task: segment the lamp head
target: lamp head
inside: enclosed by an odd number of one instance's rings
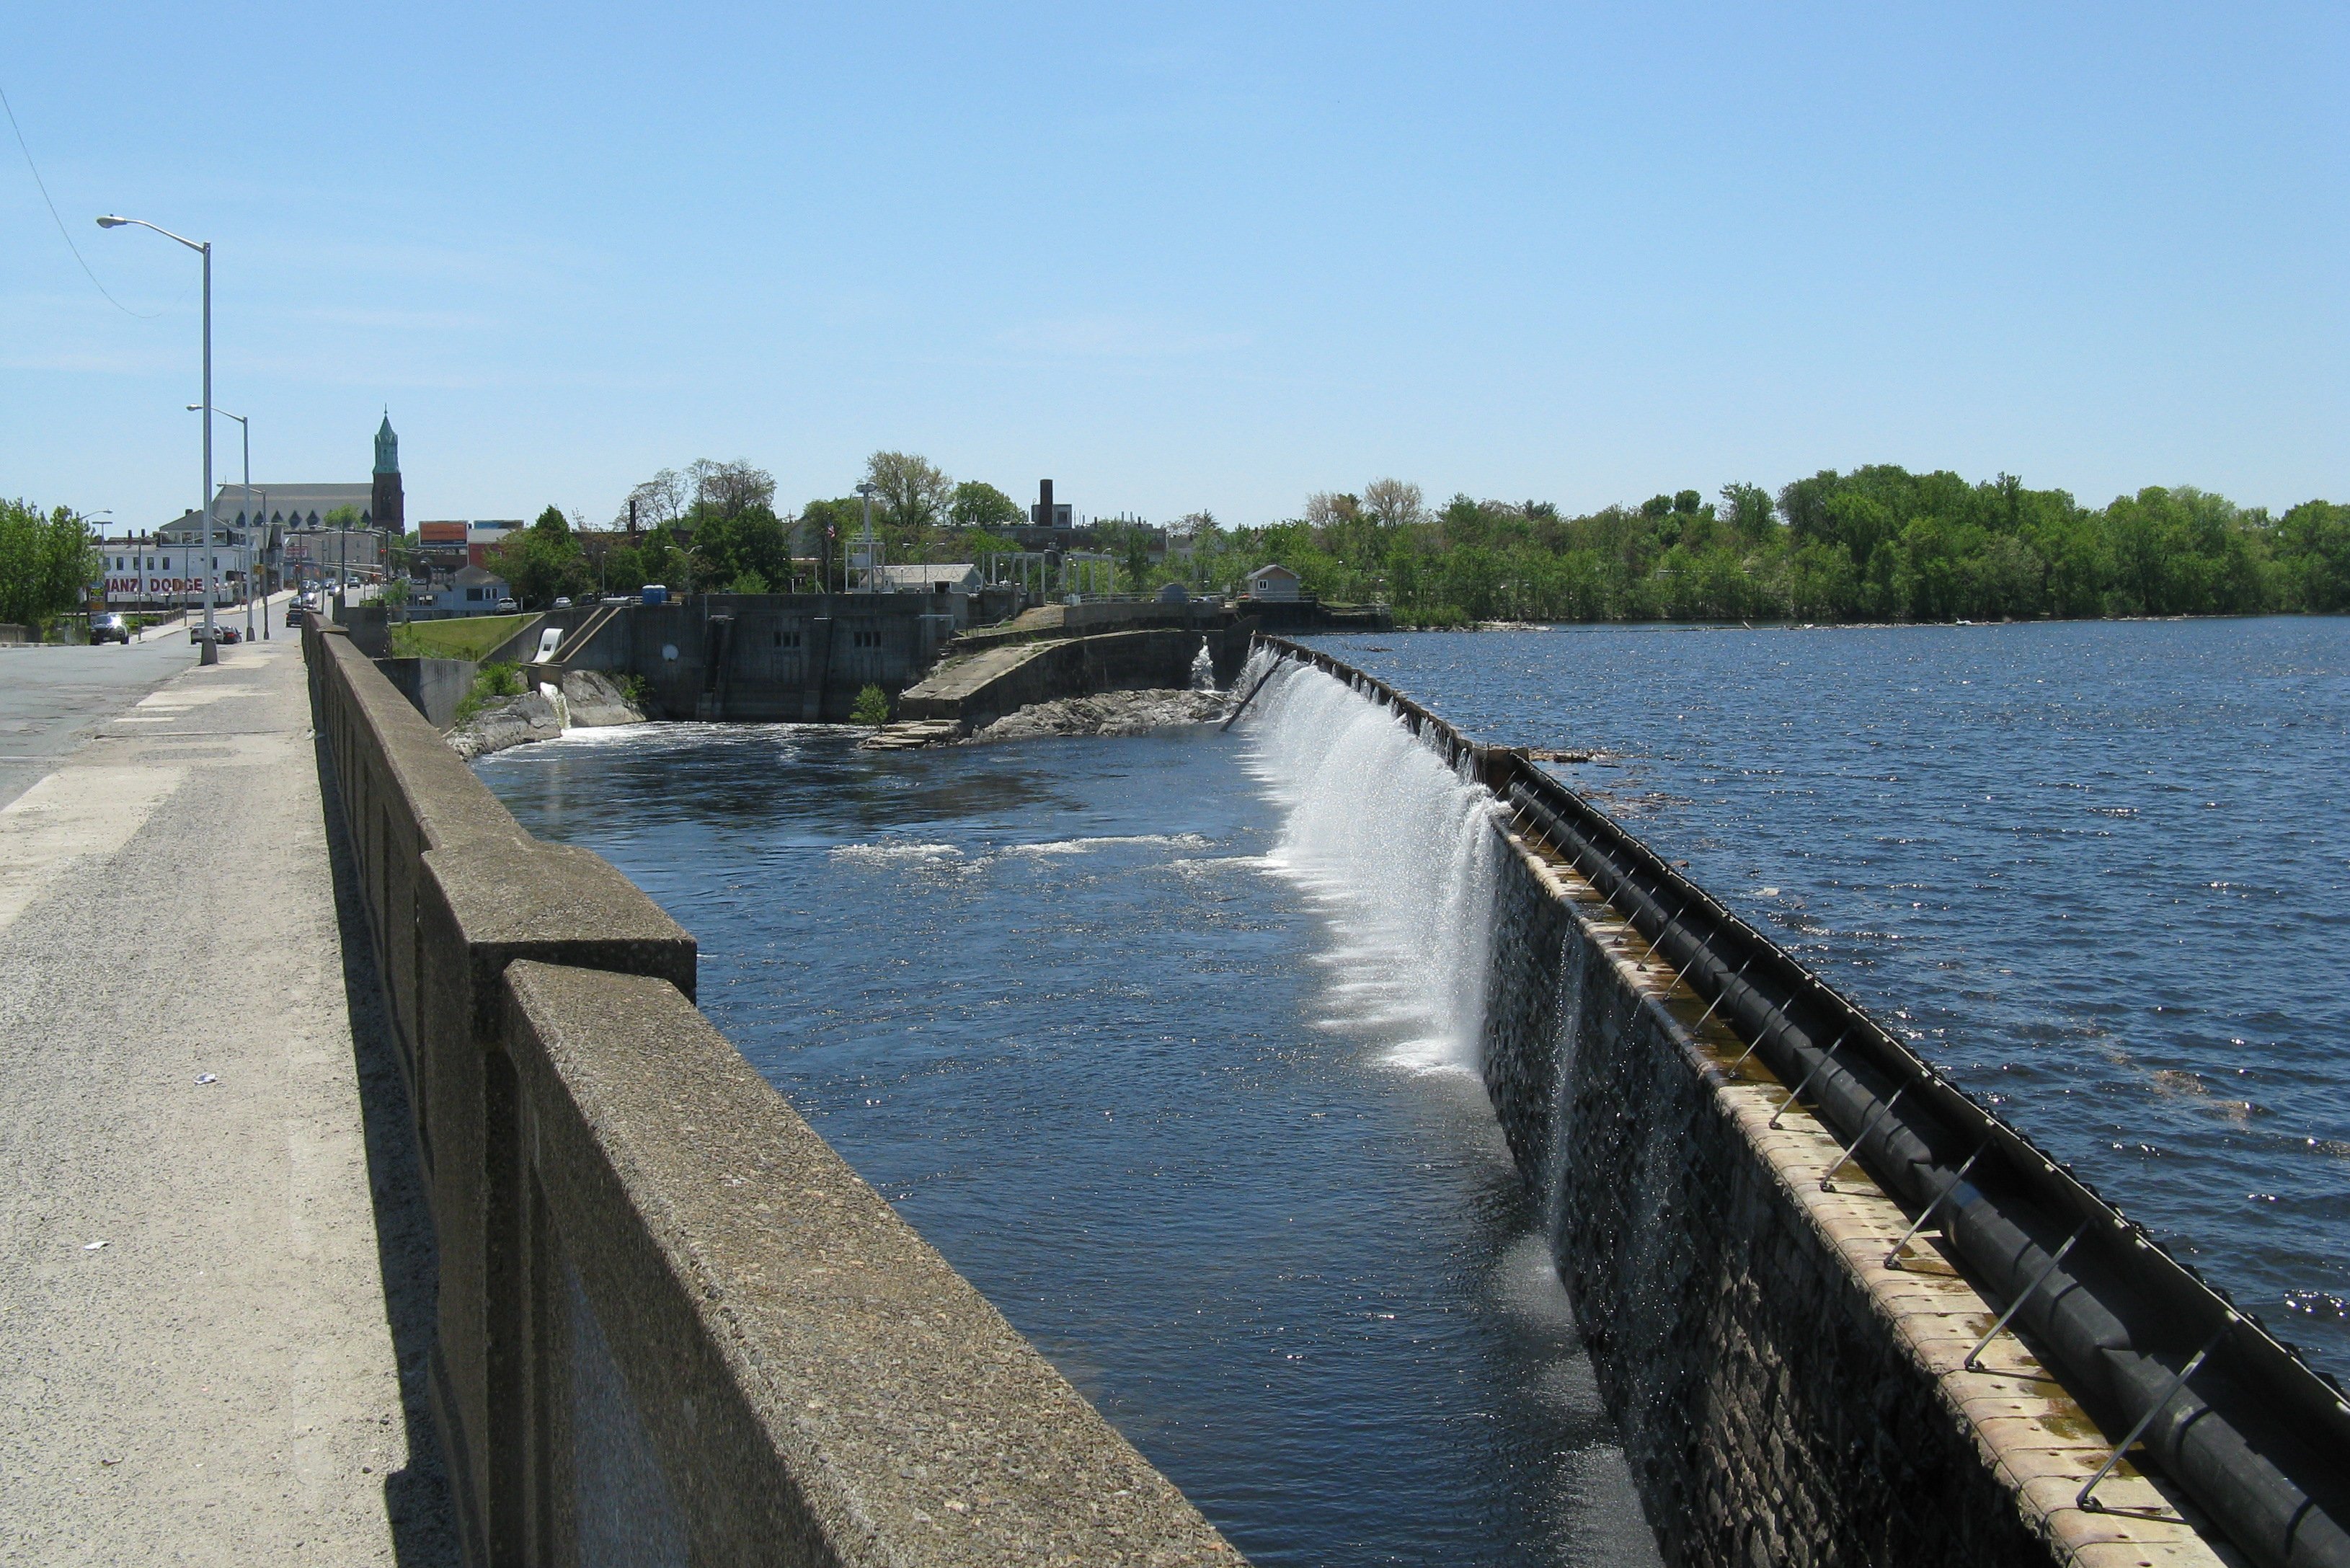
[[[98,217],[96,221],[102,228],[111,228],[127,224],[131,220],[117,215],[106,215]]]

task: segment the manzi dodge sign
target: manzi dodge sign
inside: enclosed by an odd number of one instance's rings
[[[186,576],[127,572],[108,574],[104,580],[105,602],[110,606],[168,602],[178,603],[184,599],[201,601],[205,587],[203,576]],[[224,572],[215,588],[215,603],[241,603],[244,586],[240,576],[233,579]]]

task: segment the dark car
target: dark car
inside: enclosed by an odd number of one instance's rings
[[[243,640],[241,635],[235,628],[225,623],[216,623],[213,628],[211,639],[217,645],[234,644]],[[190,628],[189,638],[192,642],[200,643],[207,640],[207,630],[200,624]]]
[[[131,636],[126,617],[118,613],[105,613],[92,617],[90,624],[89,639],[92,645],[111,641],[127,645]]]

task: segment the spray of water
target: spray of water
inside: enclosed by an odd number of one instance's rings
[[[1323,904],[1337,938],[1326,1002],[1342,1026],[1385,1036],[1396,1064],[1426,1071],[1477,1072],[1502,846],[1488,790],[1460,776],[1387,709],[1316,670],[1259,652],[1235,689],[1247,692],[1270,674],[1245,717],[1249,767],[1282,809],[1284,826],[1270,862]]]
[[[1213,661],[1204,639],[1191,664],[1190,674],[1191,691],[1201,692],[1213,692],[1216,689]]]

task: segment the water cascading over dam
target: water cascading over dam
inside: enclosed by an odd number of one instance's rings
[[[1261,655],[1243,676],[1243,691],[1266,681],[1254,701],[1249,766],[1284,811],[1284,831],[1273,860],[1326,906],[1341,944],[1329,998],[1356,1025],[1390,1036],[1399,1063],[1432,1070],[1479,1071],[1478,1043],[1484,1017],[1496,885],[1503,853],[1490,791],[1462,775],[1397,723],[1391,714],[1326,676]]]
[[[1342,941],[1333,997],[1395,1030],[1400,1060],[1477,1075],[1537,1202],[1639,1494],[1667,1561],[1679,1563],[2256,1563],[2279,1568],[2348,1563],[2350,1401],[2087,1188],[1811,973],[1521,754],[1480,746],[1369,676],[1295,645],[1264,638],[1240,680],[1253,766],[1287,816],[1276,862],[1324,899]]]

